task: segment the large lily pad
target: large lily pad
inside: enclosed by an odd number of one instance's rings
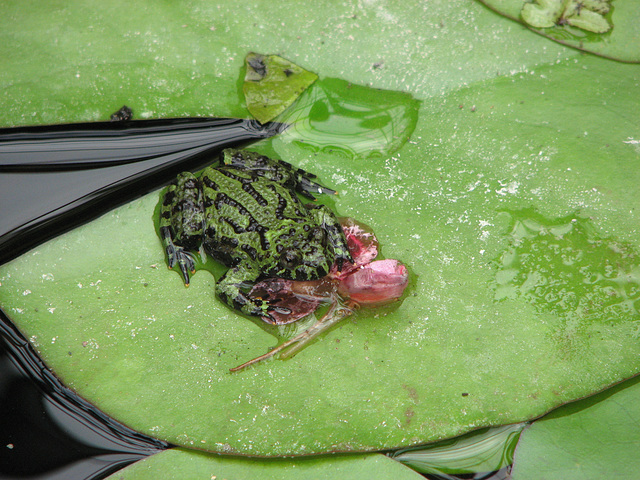
[[[64,50],[13,29],[3,31],[6,93],[1,99],[6,123],[88,119],[126,102],[143,115],[215,114],[228,116],[246,114],[237,91],[237,75],[247,51],[278,51],[310,70],[383,89],[407,89],[423,102],[413,139],[394,155],[375,159],[309,151],[283,137],[258,146],[317,174],[330,187],[339,188],[338,211],[371,225],[381,242],[383,255],[409,264],[414,277],[410,293],[402,305],[359,314],[292,359],[230,375],[228,369],[273,347],[277,333],[230,312],[213,297],[214,278],[206,271],[196,273],[188,290],[177,275],[167,271],[152,219],[159,193],[147,195],[0,268],[0,303],[63,380],[109,414],[143,432],[193,448],[258,455],[292,455],[331,451],[375,450],[423,443],[485,426],[514,422],[540,415],[555,406],[596,391],[638,372],[638,313],[627,297],[618,302],[628,307],[612,317],[599,295],[588,308],[560,309],[559,302],[579,293],[585,278],[581,258],[601,258],[589,279],[611,278],[610,266],[622,265],[618,281],[627,295],[634,296],[640,239],[639,171],[632,166],[638,159],[639,68],[579,55],[525,31],[513,31],[511,23],[476,5],[429,4],[429,8],[373,3],[347,7],[338,13],[332,1],[315,7],[328,21],[306,24],[305,42],[297,40],[295,31],[281,28],[282,19],[301,26],[285,4],[219,5],[202,2],[184,11],[154,4],[141,8],[120,4],[122,23],[112,23],[109,7],[77,3],[74,15],[45,5],[22,17],[20,8],[3,3],[3,17],[34,31],[41,21],[67,42],[88,45],[84,50]],[[534,274],[558,263],[550,256],[556,241],[577,258],[544,296]],[[8,48],[19,40],[35,51],[28,65]],[[556,228],[575,220],[584,236],[563,238]],[[59,26],[69,15],[84,25],[68,32]],[[523,238],[516,225],[542,225]],[[109,50],[97,41],[96,31],[109,33]],[[595,257],[584,254],[595,247]]]
[[[380,454],[308,458],[304,459],[250,459],[222,457],[184,449],[172,449],[151,456],[124,469],[110,476],[107,480],[141,480],[163,478],[188,478],[192,480],[208,480],[220,478],[227,480],[241,480],[251,478],[258,478],[268,480],[335,478],[359,480],[364,478],[377,479],[419,480],[423,477],[409,468]]]

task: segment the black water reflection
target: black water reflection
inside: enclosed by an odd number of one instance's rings
[[[140,434],[113,420],[63,385],[45,366],[27,341],[11,323],[4,313],[0,312],[0,479],[60,479],[71,480],[90,479],[95,480],[103,478],[131,463],[169,447],[167,443]]]

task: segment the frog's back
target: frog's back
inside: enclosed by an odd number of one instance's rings
[[[234,220],[241,223],[246,220],[248,226],[252,219],[264,229],[272,229],[282,225],[283,221],[290,220],[301,222],[308,218],[307,210],[294,192],[276,182],[271,181],[246,170],[223,166],[215,168],[211,167],[204,170],[201,178],[206,206],[207,217],[212,220],[219,221]]]
[[[205,246],[207,253],[228,266],[236,265],[243,255],[247,255],[253,261],[259,263],[268,263],[273,256],[274,240],[275,233],[291,226],[301,226],[308,221],[309,213],[295,193],[278,183],[261,177],[250,171],[223,166],[206,168],[201,177],[205,210]]]

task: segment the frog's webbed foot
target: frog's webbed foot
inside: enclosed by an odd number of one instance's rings
[[[248,316],[256,316],[266,318],[274,323],[277,322],[269,312],[274,312],[285,315],[291,313],[290,309],[277,306],[274,301],[270,302],[264,299],[252,296],[242,291],[247,285],[252,283],[257,279],[259,275],[241,268],[235,267],[227,271],[218,281],[216,287],[217,294],[221,300],[232,308],[239,311]]]
[[[312,200],[316,199],[314,194],[336,194],[336,191],[323,186],[314,181],[316,175],[295,167],[289,163],[282,160],[272,159],[266,156],[253,152],[243,150],[225,149],[222,155],[222,164],[251,171],[257,175],[281,184],[295,191]]]
[[[195,273],[195,263],[192,254],[180,246],[173,243],[170,227],[161,227],[160,230],[168,260],[168,265],[170,269],[174,268],[176,264],[178,265],[182,274],[184,280],[185,286],[188,286],[190,282],[190,274]]]
[[[346,238],[342,227],[330,209],[324,205],[307,204],[305,206],[316,220],[326,233],[327,237],[327,241],[331,248],[334,254],[334,260],[340,272],[344,262],[354,263],[348,247]]]

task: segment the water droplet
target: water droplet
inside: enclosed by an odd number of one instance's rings
[[[410,137],[416,126],[420,102],[407,93],[387,90],[383,90],[352,84],[344,80],[333,78],[327,78],[316,82],[300,96],[297,102],[276,119],[291,126],[280,135],[288,141],[292,141],[315,152],[341,152],[350,157],[388,156],[399,149]]]

